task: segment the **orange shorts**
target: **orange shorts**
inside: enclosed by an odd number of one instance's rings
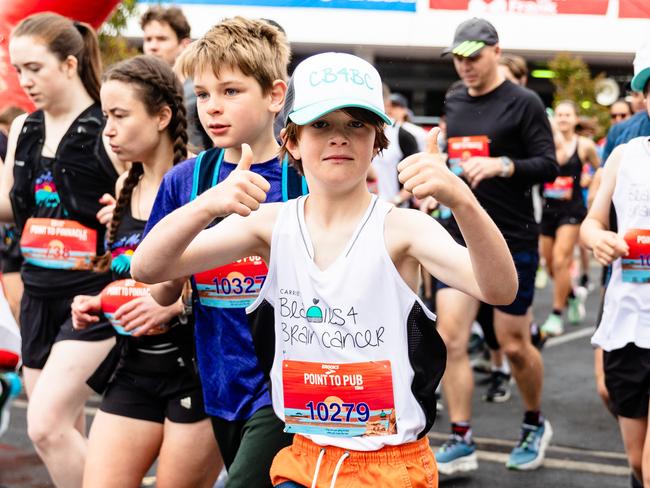
[[[303,436],[295,435],[292,445],[281,450],[274,459],[270,472],[273,486],[289,481],[311,488],[313,478],[316,474],[319,456],[324,451],[317,473],[317,488],[329,488],[337,466],[340,465],[335,484],[336,488],[368,487],[379,488],[412,488],[438,488],[438,473],[434,455],[426,437],[414,442],[398,446],[387,446],[378,451],[351,451],[331,446],[319,446]]]

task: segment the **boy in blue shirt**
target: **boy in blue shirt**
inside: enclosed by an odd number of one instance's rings
[[[280,201],[287,198],[286,174],[290,171],[278,161],[279,146],[273,132],[274,119],[283,107],[290,50],[285,35],[267,22],[236,17],[216,25],[182,54],[176,66],[186,78],[193,79],[199,119],[216,147],[176,166],[165,175],[147,225],[147,232],[168,214],[192,200],[208,185],[213,186],[228,177],[241,157],[241,143],[249,143],[258,159],[251,168],[271,183],[268,201]],[[244,309],[257,295],[266,275],[266,265],[260,258],[252,256],[236,263],[193,276],[196,353],[207,413],[211,418],[214,430],[228,473],[227,487],[270,487],[269,470],[273,457],[281,448],[290,444],[293,436],[283,433],[283,423],[274,416],[266,380],[258,363]],[[180,293],[180,282],[156,286],[152,293],[160,303],[177,299]]]

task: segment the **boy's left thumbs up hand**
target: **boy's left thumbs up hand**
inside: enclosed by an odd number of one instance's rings
[[[237,166],[224,181],[209,190],[210,198],[215,216],[224,216],[234,213],[244,216],[248,215],[259,208],[260,204],[264,202],[270,189],[270,184],[264,177],[250,170],[253,163],[253,154],[249,144],[242,144],[241,156]]]
[[[469,190],[463,182],[447,168],[444,156],[440,152],[437,142],[440,129],[436,127],[431,130],[427,136],[427,151],[409,156],[398,165],[399,180],[405,189],[413,194],[416,198],[421,199],[431,196],[444,205],[450,208],[454,208]]]

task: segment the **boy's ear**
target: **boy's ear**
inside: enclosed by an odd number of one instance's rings
[[[272,113],[279,113],[282,109],[284,105],[285,98],[287,90],[287,85],[285,81],[278,79],[273,82],[270,92],[270,97],[271,103],[269,109]]]
[[[284,143],[287,150],[294,160],[298,161],[301,160],[300,151],[298,147],[297,141],[291,139],[286,137],[286,129],[282,129],[280,136]]]

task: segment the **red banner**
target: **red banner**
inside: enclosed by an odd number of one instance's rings
[[[429,0],[431,9],[454,10],[465,10],[472,14],[478,15],[485,14],[514,13],[536,15],[575,14],[588,15],[606,15],[608,7],[609,0]],[[645,0],[629,1],[633,3],[643,4]]]
[[[647,0],[619,0],[619,17],[624,18],[650,18],[650,2]]]
[[[0,0],[0,111],[10,106],[16,106],[28,111],[33,110],[33,106],[20,87],[14,68],[10,64],[8,49],[8,42],[11,30],[20,20],[34,13],[49,11],[55,12],[73,19],[90,23],[93,27],[98,28],[119,2],[119,0],[95,0],[91,2],[64,0]]]

